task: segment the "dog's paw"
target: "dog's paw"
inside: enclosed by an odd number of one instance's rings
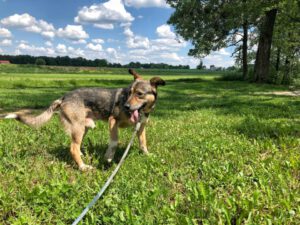
[[[89,165],[83,164],[84,165],[79,166],[79,170],[84,172],[85,171],[93,170],[95,168]]]
[[[104,158],[107,163],[111,163],[113,159],[113,157],[105,156]]]
[[[111,163],[114,157],[115,153],[116,152],[111,149],[108,149],[105,154],[104,157],[105,161],[108,161],[106,162]]]
[[[148,147],[142,146],[140,148],[143,153],[143,154],[148,155],[149,155],[149,152],[147,148]]]

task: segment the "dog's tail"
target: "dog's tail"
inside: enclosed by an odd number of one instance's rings
[[[7,119],[14,119],[18,120],[23,123],[32,127],[37,128],[41,126],[50,120],[54,113],[60,106],[62,102],[62,99],[57,99],[59,100],[56,100],[50,105],[48,109],[39,115],[35,116],[30,115],[22,113],[11,113],[5,116],[4,118]]]

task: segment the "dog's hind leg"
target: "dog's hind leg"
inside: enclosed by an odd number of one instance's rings
[[[79,168],[81,171],[85,171],[91,169],[92,169],[92,167],[88,165],[84,164],[81,158],[81,153],[80,148],[84,134],[85,130],[85,127],[80,125],[73,125],[72,128],[71,132],[71,136],[72,140],[70,148],[70,152],[73,158],[79,167]]]
[[[109,123],[110,138],[110,142],[107,150],[104,157],[105,157],[105,160],[110,163],[113,159],[117,148],[118,142],[118,126],[117,122],[115,118],[111,116],[108,121]]]
[[[85,131],[83,136],[83,140],[84,139],[87,133],[90,129],[94,129],[96,126],[96,125],[93,119],[92,118],[88,118],[88,116],[85,120]],[[84,152],[85,148],[83,143],[82,142],[81,149],[81,153],[80,151],[81,156],[83,155],[82,152]]]

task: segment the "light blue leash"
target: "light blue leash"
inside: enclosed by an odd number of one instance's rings
[[[104,185],[94,198],[82,212],[78,217],[72,224],[73,225],[77,225],[83,218],[91,207],[95,205],[96,201],[100,198],[112,181],[114,177],[117,173],[124,161],[127,155],[134,140],[134,138],[136,134],[140,128],[141,124],[139,121],[136,125],[136,126],[131,139],[120,161],[115,169]]]

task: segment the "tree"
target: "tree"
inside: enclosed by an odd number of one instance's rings
[[[197,64],[197,69],[201,70],[205,68],[205,66],[203,64],[202,59],[199,64],[198,66]]]
[[[192,0],[188,1],[172,0],[167,1],[175,10],[168,22],[175,27],[175,31],[185,39],[191,41],[194,47],[194,48],[189,51],[189,55],[202,58],[207,55],[212,51],[220,50],[222,48],[232,46],[236,47],[234,54],[242,51],[242,61],[244,78],[246,78],[248,71],[247,60],[248,44],[248,30],[254,23],[259,12],[256,9],[257,5],[254,4],[255,0],[245,0],[241,1],[235,0],[222,1],[214,0]]]
[[[260,31],[259,40],[254,69],[254,81],[259,82],[267,82],[268,80],[269,71],[270,63],[271,47],[272,43],[273,31],[275,23],[275,21],[278,9],[274,8],[266,12],[265,15],[263,22],[261,26]]]
[[[296,0],[289,0],[285,1],[281,1],[278,5],[278,12],[274,29],[273,38],[273,47],[271,50],[271,64],[274,65],[277,73],[277,83],[288,84],[292,82],[300,72],[299,73],[300,61],[299,62],[300,54],[300,12],[300,2]]]
[[[42,58],[37,58],[35,62],[36,65],[46,65],[46,61]]]

